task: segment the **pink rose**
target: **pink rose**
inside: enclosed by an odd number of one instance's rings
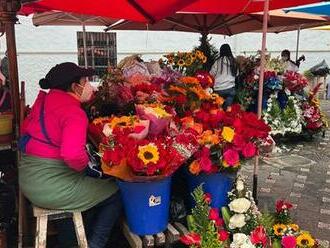
[[[254,144],[250,142],[246,144],[242,150],[242,153],[245,158],[249,158],[253,157],[256,153],[256,148]]]
[[[229,149],[225,151],[223,155],[224,156],[224,160],[226,161],[228,165],[233,166],[235,166],[238,162],[239,164],[239,155],[237,151],[232,149]]]
[[[293,236],[283,236],[282,239],[281,243],[284,248],[295,248],[296,246],[296,238]]]

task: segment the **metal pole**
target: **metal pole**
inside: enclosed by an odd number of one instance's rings
[[[258,96],[258,118],[261,119],[262,111],[263,86],[264,77],[265,65],[266,38],[267,33],[268,21],[269,1],[270,0],[265,0],[264,3],[263,27],[262,42],[261,62],[260,67],[259,85]],[[253,183],[253,196],[257,204],[258,199],[257,196],[258,173],[259,161],[259,156],[257,156],[255,162],[254,168]]]
[[[85,68],[88,68],[87,52],[86,36],[86,30],[84,22],[82,25],[83,29],[83,44],[84,54],[84,58]]]
[[[298,59],[299,47],[300,39],[300,35],[301,27],[300,25],[297,31],[297,37],[296,52],[296,62]]]

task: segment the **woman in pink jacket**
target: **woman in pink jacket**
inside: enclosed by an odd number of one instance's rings
[[[88,119],[80,104],[89,101],[93,93],[93,89],[87,77],[94,75],[93,70],[82,68],[73,63],[63,63],[57,65],[50,70],[44,79],[40,80],[39,84],[42,89],[50,89],[48,93],[40,91],[29,115],[24,121],[20,143],[20,148],[24,154],[19,169],[19,183],[23,193],[32,203],[43,208],[78,211],[84,211],[95,214],[91,223],[87,227],[88,242],[90,248],[100,248],[105,246],[114,223],[119,216],[121,207],[119,195],[114,181],[97,179],[86,176],[84,171],[89,161],[85,146],[86,142]]]

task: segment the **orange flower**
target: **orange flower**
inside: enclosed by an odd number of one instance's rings
[[[197,95],[197,96],[200,100],[204,100],[208,99],[209,96],[207,94],[204,90],[203,88],[197,86],[193,86],[195,87],[190,88],[190,91],[195,94]]]
[[[186,90],[183,88],[177,86],[171,85],[170,84],[169,91],[173,91],[181,94],[186,95]]]
[[[194,77],[190,77],[186,76],[187,77],[182,77],[180,78],[180,82],[184,83],[185,84],[199,84],[199,83],[198,79]]]
[[[222,106],[224,102],[224,99],[217,94],[212,94],[211,97],[212,101],[219,106]]]
[[[189,165],[189,169],[190,173],[195,174],[193,175],[197,175],[199,174],[201,170],[199,162],[196,160],[195,160]]]
[[[181,119],[182,125],[183,127],[187,128],[191,128],[197,132],[199,134],[201,134],[203,131],[203,125],[199,123],[195,123],[194,119],[191,117],[185,117]]]
[[[199,143],[204,145],[205,144],[210,144],[215,145],[219,143],[220,141],[218,134],[214,133],[210,130],[208,130],[204,132],[203,133],[199,140]]]

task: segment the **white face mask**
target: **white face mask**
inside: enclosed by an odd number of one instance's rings
[[[91,82],[86,82],[84,86],[79,85],[80,87],[84,87],[83,88],[82,92],[80,96],[80,101],[82,102],[86,102],[90,101],[93,94],[94,90],[93,86],[89,83]]]

